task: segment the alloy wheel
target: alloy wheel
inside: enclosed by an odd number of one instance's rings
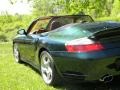
[[[45,83],[50,84],[52,82],[53,78],[53,65],[51,60],[52,58],[48,55],[50,54],[43,54],[41,58],[41,73],[43,78],[45,82]]]
[[[18,62],[19,62],[19,53],[16,43],[14,46],[14,53],[15,61]]]

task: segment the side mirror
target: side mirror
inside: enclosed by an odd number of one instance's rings
[[[23,35],[27,35],[26,31],[24,30],[26,29],[22,29],[18,30],[17,34]]]

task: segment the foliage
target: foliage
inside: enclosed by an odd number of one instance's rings
[[[120,0],[115,0],[113,4],[112,15],[113,16],[120,16]]]
[[[95,20],[100,21],[115,21],[120,22],[120,16],[118,17],[104,17],[98,18]]]
[[[110,16],[115,15],[113,16],[119,15],[120,3],[120,1],[118,0],[56,0],[52,1],[54,0],[49,0],[49,2],[46,0],[32,0],[33,2],[34,9],[34,13],[35,15],[39,15],[40,17],[40,15],[44,16],[51,15],[69,14],[81,14],[81,12],[83,12],[87,14],[89,14],[95,17],[101,17]]]
[[[0,35],[0,42],[7,42],[8,41],[6,36],[4,35]]]
[[[52,12],[53,8],[52,10],[53,6],[52,7],[53,3],[52,2],[54,1],[52,0],[47,1],[49,0],[34,0],[34,3],[33,8],[36,8],[33,10],[34,14],[34,15],[41,16],[45,16],[51,14],[52,14],[53,10]]]
[[[32,20],[33,17],[32,16],[18,15],[14,16],[8,15],[3,15],[5,16],[0,16],[0,35],[3,35],[1,36],[0,37],[0,39],[3,41],[8,41],[12,40],[15,35],[17,31],[18,30],[22,28],[26,28],[25,29],[27,28],[29,24]]]

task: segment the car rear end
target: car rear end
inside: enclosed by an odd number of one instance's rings
[[[96,31],[89,30],[87,31],[92,32],[89,34],[85,36],[87,37],[76,38],[78,39],[69,40],[66,42],[65,43],[65,50],[62,51],[52,52],[53,55],[57,66],[64,77],[75,78],[83,80],[88,80],[86,81],[93,80],[99,80],[104,81],[105,79],[110,77],[110,80],[112,79],[112,76],[120,74],[120,29],[118,24],[118,27],[104,29],[104,25],[103,28]],[[86,33],[85,30],[84,32]],[[102,28],[102,25],[101,26]]]

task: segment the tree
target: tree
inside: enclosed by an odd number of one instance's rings
[[[47,15],[52,15],[67,14],[79,14],[80,12],[84,12],[85,14],[89,14],[95,17],[97,17],[110,16],[111,14],[111,10],[112,12],[112,13],[117,14],[119,14],[120,4],[120,0],[56,0],[52,1],[54,0],[49,0],[49,3],[48,0],[33,0],[34,2],[34,12],[35,12],[40,15],[46,16]],[[113,10],[112,8],[113,6]]]
[[[111,16],[120,16],[120,0],[115,0],[113,4],[113,7],[111,13],[112,11]]]
[[[50,1],[46,0],[34,0],[33,6],[34,10],[34,12],[33,10],[34,14],[40,16],[40,15],[45,16],[53,13],[53,0],[48,0]]]

